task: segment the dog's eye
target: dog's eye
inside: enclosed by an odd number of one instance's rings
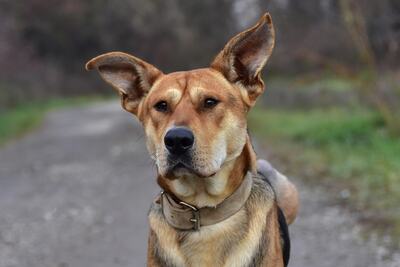
[[[166,101],[160,101],[158,102],[154,105],[154,107],[155,109],[160,112],[166,112],[168,109],[168,105]]]
[[[213,98],[209,98],[205,99],[204,103],[204,107],[207,108],[211,108],[215,106],[219,103],[219,101]]]

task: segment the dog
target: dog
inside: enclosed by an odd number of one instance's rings
[[[157,167],[157,181],[162,191],[151,206],[148,217],[150,226],[147,261],[149,266],[263,266],[274,267],[287,266],[290,252],[290,241],[287,225],[293,222],[297,214],[298,200],[296,188],[288,179],[273,168],[264,160],[257,161],[248,133],[246,116],[264,90],[261,72],[273,50],[275,35],[271,16],[266,12],[257,24],[233,37],[207,68],[165,74],[152,65],[136,57],[120,52],[111,52],[91,59],[86,65],[87,70],[96,69],[104,80],[117,90],[121,98],[121,105],[127,111],[135,115],[144,127],[148,150]]]

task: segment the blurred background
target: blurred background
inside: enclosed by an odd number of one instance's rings
[[[113,91],[101,81],[96,73],[87,73],[84,69],[85,61],[104,52],[121,51],[133,54],[153,64],[165,72],[169,72],[207,66],[231,36],[254,24],[265,11],[271,12],[276,30],[276,43],[274,52],[265,69],[266,92],[250,115],[250,127],[260,150],[269,152],[265,155],[285,173],[295,177],[299,186],[312,196],[312,191],[317,188],[328,202],[339,210],[337,217],[343,212],[351,216],[351,225],[361,225],[359,236],[364,240],[374,240],[383,245],[385,253],[378,254],[383,258],[398,250],[400,238],[400,114],[400,1],[396,0],[242,0],[196,1],[174,0],[121,0],[117,1],[97,0],[72,0],[56,1],[44,0],[14,1],[0,0],[0,142],[4,148],[0,150],[0,158],[5,159],[14,152],[24,156],[26,149],[35,151],[28,142],[27,147],[18,147],[20,137],[33,129],[44,126],[45,114],[54,113],[58,122],[72,123],[82,113],[55,113],[54,109],[100,102],[114,95]],[[3,162],[0,185],[10,186],[13,182],[8,177],[15,175],[17,167],[28,170],[22,174],[29,180],[31,168],[37,168],[40,174],[46,164],[36,166],[16,164],[19,158],[16,153],[15,159]],[[98,119],[103,119],[115,111],[111,106],[95,104],[97,109],[103,110]],[[0,266],[13,266],[9,254],[0,254]],[[41,147],[46,145],[53,139],[44,139]],[[57,149],[58,153],[69,153],[64,149]],[[63,261],[59,266],[70,266]],[[326,266],[318,263],[308,266]],[[124,154],[113,150],[115,155]],[[7,206],[12,210],[12,201]],[[359,266],[350,264],[341,266]]]

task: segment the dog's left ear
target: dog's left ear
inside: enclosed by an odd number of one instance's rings
[[[261,78],[261,72],[273,50],[275,37],[273,23],[270,15],[266,13],[261,18],[256,25],[249,29],[240,33],[231,39],[213,61],[211,68],[218,70],[232,83],[238,84],[244,91],[244,100],[249,106],[253,106],[257,98],[264,90],[264,84]]]

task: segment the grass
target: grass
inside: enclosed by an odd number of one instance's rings
[[[309,91],[322,90],[326,91],[339,92],[347,92],[352,91],[357,84],[357,79],[351,79],[342,77],[335,75],[329,74],[325,74],[321,79],[321,76],[310,75],[304,75],[295,76],[290,78],[286,77],[273,76],[267,79],[267,84],[273,83],[271,84],[281,87],[283,83],[290,86],[296,88],[296,90]]]
[[[276,87],[282,88],[289,87],[294,87],[298,90],[308,91],[323,90],[329,92],[352,92],[359,83],[360,77],[357,76],[352,78],[340,76],[333,73],[316,73],[312,73],[295,75],[290,77],[279,75],[273,75],[265,78],[267,85],[271,84]]]
[[[326,110],[292,111],[284,111],[256,109],[250,113],[250,127],[255,134],[268,140],[270,144],[276,144],[273,149],[280,150],[288,158],[294,158],[300,162],[297,166],[298,170],[307,165],[312,171],[304,173],[293,173],[298,176],[307,176],[306,179],[314,183],[325,183],[333,191],[341,192],[353,209],[361,210],[366,222],[374,222],[373,227],[380,226],[380,229],[400,238],[400,139],[389,135],[384,126],[384,121],[377,113],[361,109],[357,110],[350,110],[342,108],[337,108]]]
[[[38,101],[21,105],[15,107],[0,113],[0,146],[11,139],[19,137],[38,126],[42,121],[47,111],[59,108],[80,105],[82,105],[102,98],[98,96],[88,96],[84,97],[64,98],[59,98],[43,101]]]

